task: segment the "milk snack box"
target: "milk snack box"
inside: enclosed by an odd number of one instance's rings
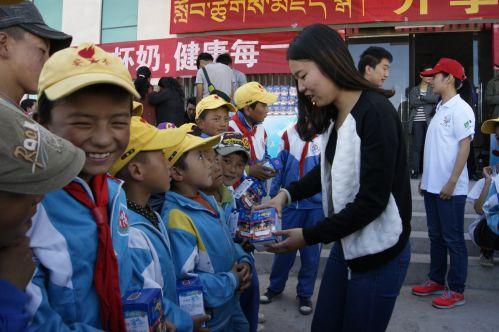
[[[260,198],[262,195],[262,191],[258,182],[252,179],[247,178],[234,190],[233,195],[237,202],[240,207],[250,210],[253,206],[260,203]]]
[[[161,289],[155,288],[147,288],[149,289],[144,289],[127,292],[123,298],[123,307],[126,329],[127,332],[137,332],[162,331],[162,318],[163,314]]]
[[[192,277],[184,279],[177,280],[177,291],[179,302],[180,308],[191,316],[200,316],[205,314],[204,306],[203,291],[203,287],[201,282],[198,277]]]
[[[266,244],[272,244],[281,241],[280,236],[276,236],[274,232],[282,229],[281,221],[279,217],[275,208],[268,208],[260,210],[251,211],[251,221],[250,226],[251,234],[250,243],[254,246],[257,251],[266,251]]]
[[[265,244],[278,243],[281,239],[280,236],[276,236],[274,232],[282,229],[282,224],[277,212],[274,208],[267,208],[265,209],[252,211],[243,209],[239,209],[239,215],[238,226],[236,234],[236,238],[239,240],[247,239],[258,251],[265,251],[266,249]]]

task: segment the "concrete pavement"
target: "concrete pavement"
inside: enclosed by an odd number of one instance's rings
[[[387,331],[394,332],[414,332],[418,331],[431,332],[443,331],[448,332],[495,332],[499,331],[499,291],[471,289],[465,292],[467,304],[461,307],[449,310],[434,309],[431,305],[431,298],[419,298],[410,294],[410,286],[404,286],[397,301],[391,321]],[[297,277],[290,276],[285,292],[268,305],[261,305],[260,311],[266,315],[265,332],[302,332],[310,330],[312,316],[303,316],[297,311],[296,291]],[[269,274],[261,274],[260,279],[260,291],[264,292],[268,284]],[[320,285],[320,280],[318,280],[313,300],[315,305],[316,298]]]

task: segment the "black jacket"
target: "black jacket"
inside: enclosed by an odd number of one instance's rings
[[[163,122],[167,122],[175,124],[178,128],[186,122],[184,102],[177,92],[169,89],[163,89],[158,92],[153,92],[149,94],[148,101],[150,104],[155,106],[156,112],[156,123],[159,124]]]
[[[355,122],[354,134],[360,138],[360,160],[359,189],[352,202],[348,203],[342,210],[332,214],[314,226],[303,230],[306,243],[310,245],[321,242],[326,243],[337,241],[361,230],[380,216],[388,206],[390,196],[394,198],[402,224],[402,230],[398,238],[398,242],[388,249],[371,255],[363,256],[346,261],[350,268],[355,271],[365,271],[376,268],[386,263],[398,255],[406,246],[411,230],[410,222],[412,213],[412,202],[405,142],[398,114],[388,99],[378,93],[370,92],[363,92],[350,114]],[[292,183],[287,189],[293,201],[297,201],[309,197],[320,192],[323,185],[321,177],[321,166],[319,165],[297,182]],[[335,157],[337,140],[337,131],[333,129],[328,139],[324,154],[328,163],[332,164]],[[341,195],[341,191],[337,191],[333,189],[334,195]],[[356,165],[346,165],[352,168]],[[338,165],[342,161],[335,161]]]

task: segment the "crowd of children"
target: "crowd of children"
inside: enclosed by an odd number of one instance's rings
[[[0,125],[4,134],[1,143],[0,202],[4,208],[0,224],[2,231],[0,238],[0,331],[41,331],[92,330],[123,331],[141,326],[141,316],[128,305],[141,298],[141,292],[150,289],[158,291],[161,298],[142,303],[162,313],[157,320],[147,315],[145,324],[172,331],[261,331],[262,316],[259,312],[259,284],[253,255],[254,247],[249,239],[240,236],[237,226],[241,215],[251,215],[251,209],[267,195],[267,180],[277,177],[272,187],[274,191],[303,175],[317,160],[317,142],[301,142],[301,152],[292,160],[282,153],[274,160],[267,154],[267,135],[262,123],[268,112],[267,106],[278,99],[256,82],[246,83],[235,92],[234,99],[237,107],[217,94],[206,96],[196,106],[195,123],[175,128],[165,125],[161,130],[141,119],[143,108],[129,72],[119,58],[88,42],[67,49],[72,37],[46,27],[35,6],[29,1],[1,7],[5,13],[23,18],[0,27],[0,68],[3,76],[11,78],[9,85],[0,84]],[[37,123],[18,107],[23,94],[37,92]],[[26,58],[34,55],[26,50],[37,47],[41,54],[31,66],[30,75],[25,75],[18,58],[24,49]],[[276,226],[269,218],[260,224],[258,231],[264,231]],[[31,30],[20,23],[30,21],[34,24],[43,25],[45,30]],[[313,265],[320,247],[314,246],[307,261]],[[304,297],[311,298],[310,280],[315,271],[306,280]],[[240,183],[247,183],[247,195],[235,194]],[[294,227],[293,220],[299,218],[289,215],[289,227]],[[294,174],[297,164],[301,173]]]

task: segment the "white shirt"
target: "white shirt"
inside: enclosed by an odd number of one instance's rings
[[[473,139],[475,124],[474,114],[471,108],[458,94],[449,100],[443,105],[441,101],[437,106],[435,115],[429,125],[425,141],[423,171],[421,188],[431,193],[439,194],[450,178],[454,168],[459,149],[459,142],[470,135]],[[468,173],[465,165],[456,185],[453,195],[468,195]]]

